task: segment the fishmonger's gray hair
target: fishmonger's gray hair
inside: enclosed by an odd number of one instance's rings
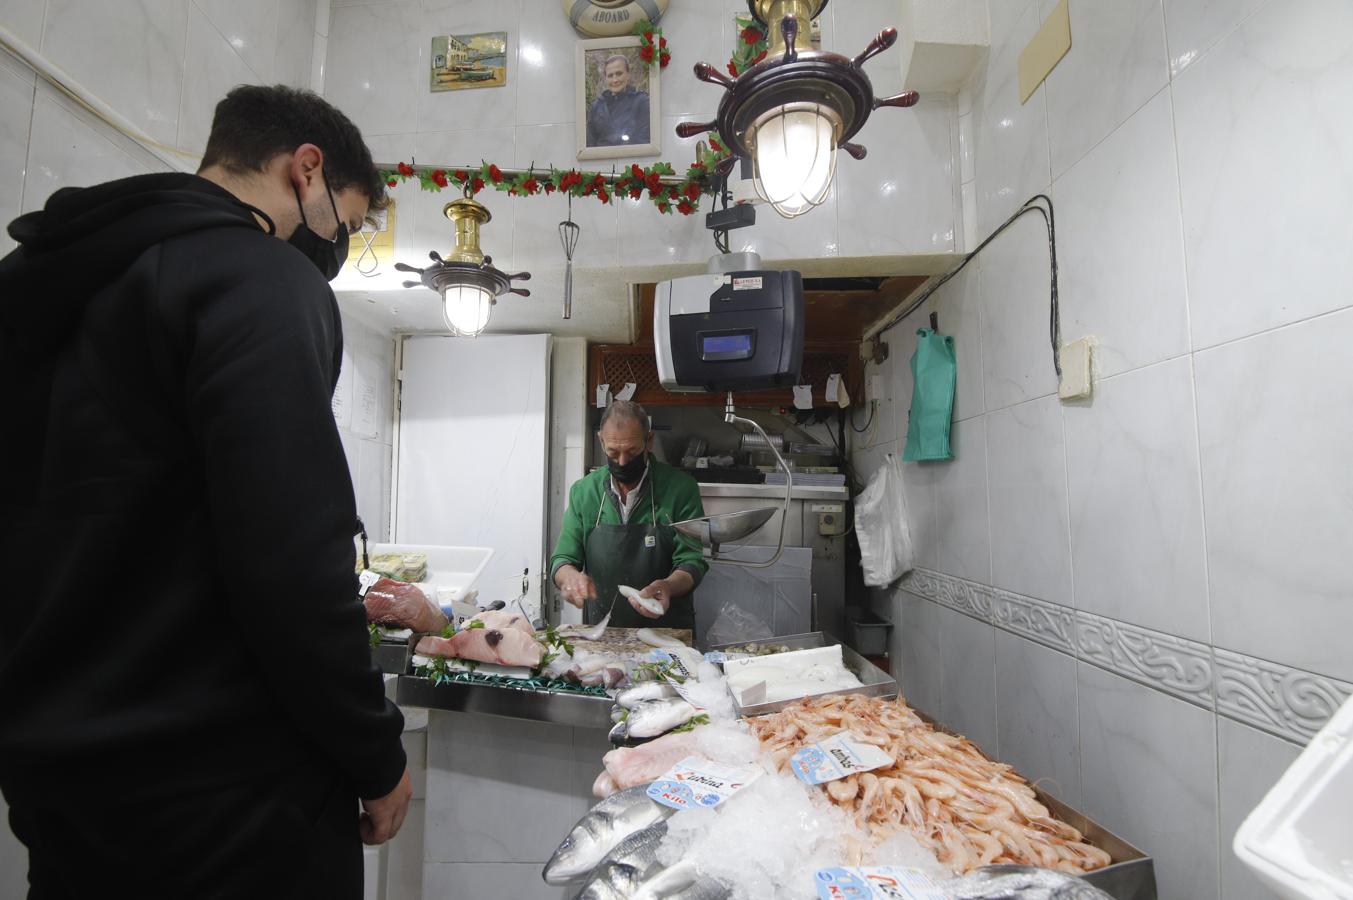
[[[649,416],[643,406],[636,402],[616,399],[607,407],[602,414],[598,428],[599,431],[605,427],[607,423],[616,420],[620,422],[627,421],[637,421],[641,426],[644,439],[647,440],[651,429]]]

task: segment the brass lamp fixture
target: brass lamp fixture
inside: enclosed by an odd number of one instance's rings
[[[703,61],[694,67],[696,78],[726,88],[714,122],[682,122],[675,129],[681,138],[715,130],[736,157],[751,160],[757,194],[786,218],[799,216],[825,201],[832,183],[838,147],[858,160],[866,157],[866,148],[850,141],[877,107],[913,107],[919,98],[915,90],[879,99],[862,64],[892,46],[898,37],[896,28],[884,28],[855,59],[811,48],[809,23],[826,7],[828,0],[747,0],[752,15],[767,30],[767,57],[734,79]]]
[[[443,317],[449,329],[457,336],[475,337],[485,329],[498,296],[508,293],[529,297],[529,290],[512,286],[512,280],[529,280],[530,273],[507,274],[492,266],[492,259],[481,251],[479,243],[480,227],[492,219],[489,210],[470,195],[447,203],[442,212],[455,225],[455,247],[445,258],[435,251],[428,253],[434,264],[422,269],[396,262],[395,268],[400,271],[419,273],[421,281],[404,281],[405,288],[425,286],[435,290],[442,298]]]

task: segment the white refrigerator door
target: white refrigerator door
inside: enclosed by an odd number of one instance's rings
[[[496,552],[477,584],[481,603],[512,600],[520,594],[522,570],[530,570],[526,610],[533,618],[540,616],[540,573],[546,561],[549,386],[551,340],[549,335],[485,336],[473,339],[438,336],[414,336],[403,339],[396,455],[394,543],[490,547]]]

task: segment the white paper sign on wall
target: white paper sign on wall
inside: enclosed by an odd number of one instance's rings
[[[331,408],[337,425],[341,428],[349,428],[352,419],[353,383],[352,373],[354,366],[353,358],[346,347],[343,352],[340,372],[331,401]]]

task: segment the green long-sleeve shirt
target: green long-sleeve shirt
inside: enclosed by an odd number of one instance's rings
[[[580,569],[586,568],[585,542],[598,521],[598,510],[602,524],[622,525],[621,513],[609,489],[610,473],[603,467],[578,480],[572,485],[559,539],[551,559],[551,579],[562,564],[571,564]],[[704,516],[698,483],[688,475],[649,456],[647,473],[629,519],[630,524],[653,523],[655,513],[659,523],[666,524]],[[689,572],[697,587],[708,568],[699,543],[678,533],[672,568]]]

